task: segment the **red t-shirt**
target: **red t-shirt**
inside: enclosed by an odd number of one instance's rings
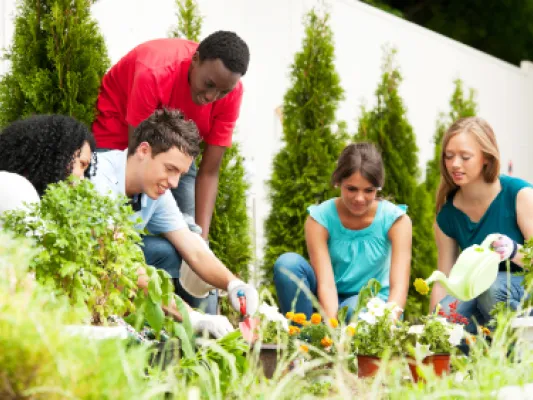
[[[98,115],[92,126],[98,148],[125,149],[128,144],[128,124],[135,127],[153,113],[155,109],[163,107],[181,110],[187,118],[195,122],[204,141],[209,144],[227,147],[231,146],[232,135],[239,113],[243,90],[241,82],[228,94],[221,99],[203,106],[197,105],[192,101],[188,79],[188,71],[198,43],[176,38],[169,38],[145,42],[132,50],[108,71],[103,79],[97,102]]]

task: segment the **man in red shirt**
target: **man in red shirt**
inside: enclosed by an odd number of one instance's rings
[[[128,139],[139,123],[149,117],[158,108],[180,109],[187,118],[195,121],[205,145],[197,173],[194,161],[188,173],[183,176],[173,194],[182,213],[192,216],[201,228],[203,238],[207,239],[218,188],[218,174],[225,149],[231,145],[233,132],[240,108],[243,90],[240,78],[246,73],[249,61],[249,49],[245,42],[233,32],[217,31],[206,38],[199,44],[186,40],[174,38],[148,41],[134,48],[107,72],[103,79],[97,103],[98,116],[92,126],[98,149],[125,149],[128,145]]]

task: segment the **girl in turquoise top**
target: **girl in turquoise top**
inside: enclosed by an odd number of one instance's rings
[[[294,311],[304,313],[309,318],[313,311],[313,303],[309,296],[300,290],[294,278],[301,282],[316,297],[325,315],[330,318],[336,317],[339,307],[349,306],[348,320],[357,302],[357,295],[372,277],[376,279],[383,285],[379,296],[386,301],[393,302],[398,306],[395,312],[398,318],[402,313],[408,291],[411,254],[412,228],[411,220],[405,213],[405,209],[378,198],[377,194],[384,182],[384,170],[381,156],[375,147],[367,142],[348,145],[343,151],[331,179],[335,187],[340,187],[341,196],[308,208],[309,215],[305,223],[305,235],[310,263],[300,255],[293,253],[286,253],[279,257],[274,266],[274,281],[282,312]]]
[[[475,244],[480,244],[490,234],[495,233],[502,234],[492,244],[492,248],[500,254],[502,262],[497,280],[487,291],[474,300],[463,302],[458,302],[457,311],[470,320],[467,330],[476,333],[476,324],[485,325],[490,319],[490,312],[498,302],[504,302],[516,311],[524,294],[523,277],[515,275],[508,276],[506,260],[510,260],[511,272],[522,270],[522,254],[520,250],[525,240],[533,237],[533,189],[529,183],[517,178],[500,175],[500,156],[494,132],[487,122],[476,116],[457,120],[443,136],[441,163],[441,181],[437,196],[437,219],[435,227],[435,233],[438,252],[438,269],[448,275],[456,261],[460,250]],[[449,305],[457,300],[447,295],[444,288],[436,284],[432,291],[430,305],[432,310],[439,302],[448,313]]]

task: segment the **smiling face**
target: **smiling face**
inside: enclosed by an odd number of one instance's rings
[[[340,182],[341,198],[343,204],[350,214],[357,217],[365,216],[371,209],[373,204],[376,199],[378,189],[358,172],[357,172]]]
[[[469,183],[477,181],[479,179],[483,179],[482,175],[484,166],[487,162],[480,145],[473,135],[463,132],[452,137],[448,142],[444,151],[444,159],[446,170],[454,183],[458,186],[463,186]]]
[[[197,52],[193,57],[189,72],[189,80],[192,99],[195,104],[200,105],[206,105],[222,98],[234,89],[241,77],[240,74],[232,72],[226,68],[221,59],[206,59],[201,62]]]
[[[176,147],[172,147],[168,151],[160,153],[152,157],[151,146],[146,142],[142,142],[135,153],[140,161],[139,175],[141,188],[142,192],[152,199],[155,200],[165,193],[168,189],[177,187],[181,176],[187,172],[194,158],[182,152]]]

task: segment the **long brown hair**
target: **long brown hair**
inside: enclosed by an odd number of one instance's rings
[[[479,144],[487,163],[484,167],[482,173],[485,182],[492,183],[498,178],[500,169],[500,155],[495,135],[490,125],[484,119],[477,117],[468,117],[460,119],[453,123],[443,136],[439,166],[441,175],[440,182],[436,197],[436,212],[438,213],[446,201],[447,196],[459,187],[453,181],[446,168],[445,161],[445,154],[448,143],[456,135],[462,133],[468,133],[473,135]]]

